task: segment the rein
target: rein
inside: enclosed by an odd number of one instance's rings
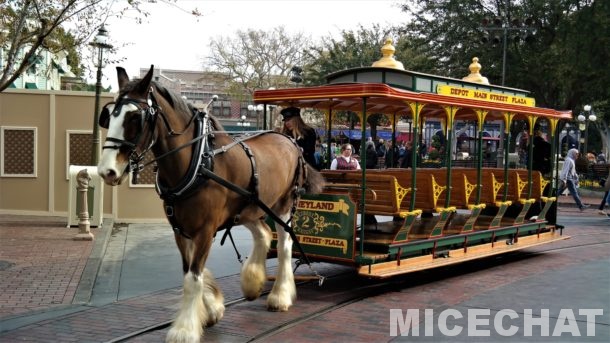
[[[242,196],[260,208],[284,229],[290,236],[299,251],[302,260],[311,267],[311,263],[291,226],[277,215],[258,197],[258,174],[255,169],[254,155],[250,153],[244,142],[253,138],[274,131],[258,131],[254,134],[242,136],[228,144],[212,150],[207,137],[214,137],[214,133],[230,133],[226,131],[210,131],[210,121],[207,113],[193,109],[192,116],[182,132],[176,133],[172,128],[163,112],[153,96],[153,88],[151,87],[146,100],[124,98],[119,102],[119,106],[123,106],[124,102],[134,104],[142,113],[142,129],[145,123],[149,123],[151,127],[151,140],[146,149],[140,154],[136,152],[142,136],[142,130],[136,138],[135,143],[125,140],[110,137],[106,139],[119,145],[104,146],[105,149],[118,149],[126,144],[130,150],[129,163],[127,169],[133,171],[134,183],[137,183],[137,174],[144,168],[187,147],[195,145],[190,165],[186,174],[176,187],[169,189],[161,184],[157,173],[156,187],[157,193],[166,202],[165,209],[166,215],[174,231],[188,239],[193,239],[183,232],[174,215],[174,203],[178,200],[189,196],[208,180],[212,180],[226,188]],[[238,144],[243,147],[251,161],[253,170],[251,185],[255,188],[254,191],[247,190],[219,176],[213,172],[213,157],[226,152]],[[195,123],[196,137],[144,164],[140,164],[146,154],[156,142],[155,137],[157,113],[161,116],[170,136],[183,135],[189,126]],[[304,160],[300,157],[298,170],[303,169]],[[300,195],[300,189],[296,185],[295,192]],[[231,225],[223,224],[223,228],[230,229]],[[146,104],[149,108],[143,108],[141,104]]]
[[[230,134],[234,132],[228,131],[211,131],[209,132],[194,138],[188,142],[169,151],[144,164],[139,166],[140,170],[158,161],[183,149],[205,138],[210,135],[214,136],[213,135],[217,133],[223,133]],[[214,150],[208,153],[211,157],[227,151],[236,145],[242,142],[266,133],[273,132],[270,130],[263,130],[261,131],[256,131],[255,134],[242,136],[238,139],[228,144]]]

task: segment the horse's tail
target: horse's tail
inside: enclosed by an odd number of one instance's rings
[[[321,173],[319,172],[301,158],[303,166],[303,176],[304,182],[302,183],[306,193],[312,194],[316,194],[321,193],[323,189],[325,184],[325,180]]]

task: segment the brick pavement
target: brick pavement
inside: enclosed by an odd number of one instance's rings
[[[65,218],[57,217],[41,217],[0,215],[0,320],[68,307],[75,302],[76,290],[88,260],[96,242],[76,241],[72,239],[77,233],[77,228],[65,229]],[[37,332],[35,341],[65,341],[62,332],[74,332],[75,326],[82,326],[83,332],[92,329],[88,323],[72,324],[70,320],[64,320],[57,330],[57,335],[45,340],[45,322],[38,323],[41,330]],[[580,212],[575,206],[571,197],[563,196],[559,198],[559,215],[579,216]],[[596,210],[602,196],[583,196],[583,202],[593,205],[583,213],[592,216],[599,216]],[[157,294],[155,302],[159,296],[168,296],[167,306],[174,307],[177,294],[165,292],[161,295]],[[151,322],[167,317],[168,308],[162,305],[157,316],[152,315]],[[20,333],[35,333],[27,328]],[[117,309],[109,306],[108,311],[112,313]],[[498,280],[503,280],[502,274],[498,274]],[[239,284],[230,282],[230,288]],[[527,273],[535,268],[522,270]],[[329,321],[320,325],[330,325]],[[447,296],[453,294],[447,290]],[[46,324],[52,325],[51,320]],[[415,297],[409,301],[416,301]]]
[[[592,213],[597,215],[598,208],[601,202],[601,199],[604,193],[598,192],[583,192],[581,199],[584,204],[588,204],[591,206],[582,213]],[[575,209],[576,205],[572,196],[569,195],[565,196],[558,196],[559,212],[559,216],[567,210],[568,214],[572,212],[571,209]],[[605,211],[610,214],[610,204],[606,204]]]
[[[93,247],[93,241],[73,241],[78,229],[66,229],[64,220],[56,217],[26,218],[15,216],[2,216],[0,223],[0,319],[10,316],[23,314],[27,312],[44,310],[60,305],[68,305],[72,303],[75,294],[84,269]]]
[[[610,257],[610,250],[582,247],[577,250],[551,251],[541,254],[527,255],[519,253],[501,257],[495,257],[461,264],[459,268],[446,267],[434,272],[426,271],[410,275],[406,280],[404,288],[397,287],[396,291],[367,298],[318,317],[267,338],[266,342],[285,342],[314,343],[330,341],[361,342],[384,342],[395,341],[388,334],[390,330],[389,309],[433,309],[436,314],[444,309],[457,307],[465,302],[472,301],[483,295],[508,287],[507,296],[512,296],[514,300],[511,304],[516,309],[521,305],[519,297],[527,298],[528,289],[519,290],[517,283],[526,280],[539,280],[545,291],[533,296],[539,303],[528,303],[524,306],[549,308],[558,295],[573,306],[578,307],[581,299],[585,297],[580,290],[571,288],[568,281],[558,284],[548,283],[549,274],[566,270],[572,267],[579,268],[589,263],[602,262]],[[606,236],[610,234],[607,228],[587,228],[582,231],[570,231],[571,239],[544,246],[529,248],[529,252],[589,244],[599,242],[600,234]],[[608,330],[608,315],[605,311],[601,326]],[[609,307],[608,299],[601,298],[597,307]],[[423,310],[420,316],[420,335],[424,336],[422,324],[424,319]],[[594,337],[580,338],[572,341],[599,341]],[[409,337],[399,341],[412,341],[414,337]],[[482,341],[495,341],[488,337],[484,337]],[[516,337],[506,341],[523,341]],[[439,341],[428,336],[430,342]],[[555,341],[555,336],[547,341]]]

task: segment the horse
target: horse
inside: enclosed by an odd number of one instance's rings
[[[108,129],[97,171],[107,185],[120,185],[130,172],[136,174],[144,166],[141,162],[148,151],[152,151],[157,168],[156,189],[163,202],[166,215],[174,231],[175,242],[180,251],[184,276],[181,304],[166,338],[166,342],[198,342],[203,334],[203,326],[212,326],[222,318],[224,313],[224,298],[211,273],[205,266],[212,242],[218,230],[240,224],[249,229],[253,238],[253,247],[249,257],[242,266],[240,278],[242,292],[247,300],[254,300],[260,296],[266,279],[265,263],[272,236],[271,230],[265,222],[266,214],[275,214],[286,226],[302,192],[317,193],[321,191],[324,181],[322,176],[304,161],[301,150],[291,138],[282,134],[268,131],[259,131],[247,137],[235,138],[227,133],[216,118],[204,111],[199,111],[184,99],[152,80],[154,65],[145,76],[140,80],[130,80],[125,70],[117,66],[117,73],[120,90],[114,102],[105,105],[99,116],[99,126]],[[277,228],[278,269],[276,279],[267,300],[267,308],[271,311],[287,311],[296,299],[296,288],[291,264],[293,239],[287,226]]]

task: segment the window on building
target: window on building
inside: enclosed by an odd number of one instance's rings
[[[67,147],[66,166],[66,179],[69,180],[69,165],[88,166],[91,164],[92,133],[89,131],[82,131],[68,130],[66,140]]]
[[[7,177],[37,177],[37,128],[33,127],[14,127],[2,126],[0,130],[0,176]]]

